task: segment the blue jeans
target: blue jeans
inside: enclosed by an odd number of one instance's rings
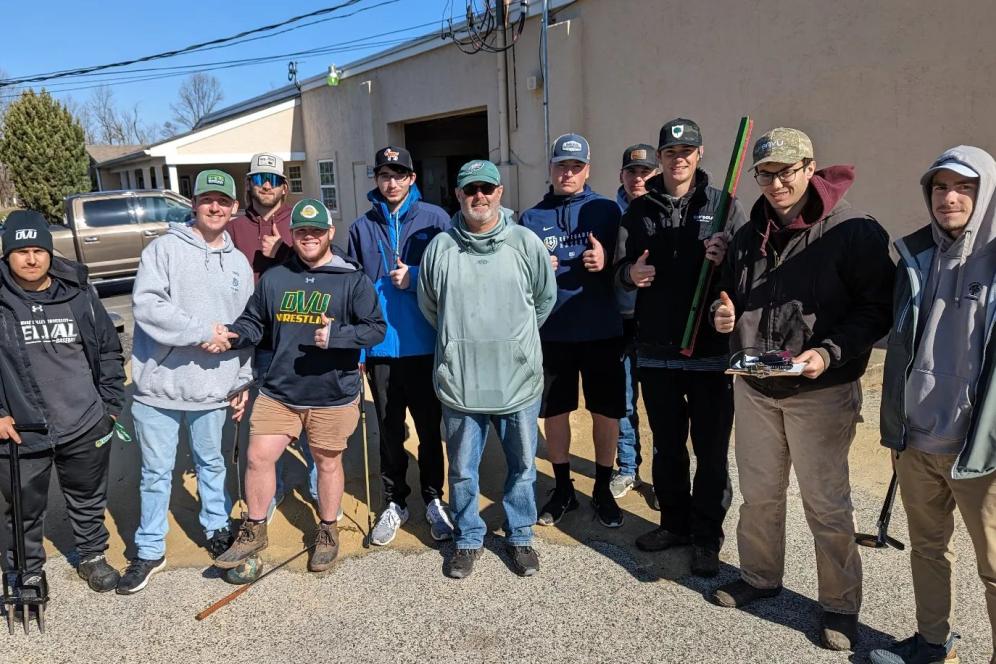
[[[619,420],[619,432],[617,454],[617,465],[620,473],[624,475],[636,476],[642,461],[640,452],[639,429],[639,418],[637,408],[637,403],[639,396],[637,375],[636,371],[637,365],[635,346],[630,346],[623,357],[623,364],[626,377],[626,415]]]
[[[228,414],[228,408],[203,411],[185,411],[152,407],[137,401],[132,403],[132,415],[142,455],[140,491],[141,501],[141,519],[135,538],[138,556],[148,560],[162,558],[165,554],[165,537],[168,530],[168,513],[180,426],[185,420],[194,462],[201,505],[199,521],[209,539],[215,531],[228,527],[232,502],[225,489],[226,467],[222,451],[222,430]]]
[[[532,543],[532,527],[538,517],[534,490],[536,475],[535,461],[538,431],[537,419],[541,402],[537,400],[520,411],[503,415],[474,414],[442,407],[449,466],[450,504],[456,529],[455,544],[458,549],[477,549],[483,547],[486,525],[479,513],[479,481],[480,465],[490,426],[494,425],[506,458],[507,471],[502,502],[506,516],[504,528],[508,542],[521,547]]]
[[[306,433],[302,431],[301,436],[297,441],[297,445],[305,462],[309,478],[309,486],[310,494],[317,505],[318,499],[318,475],[316,466],[308,445]],[[253,390],[252,398],[253,402],[258,394],[258,383],[268,370],[273,358],[273,351],[269,349],[263,349],[257,348],[254,355],[253,370],[253,376],[257,383],[257,389]],[[277,496],[283,495],[286,491],[283,475],[284,463],[284,455],[281,456],[276,463],[275,471],[276,475],[276,489],[274,498],[271,502],[271,510],[275,507]],[[247,414],[251,414],[251,409]]]

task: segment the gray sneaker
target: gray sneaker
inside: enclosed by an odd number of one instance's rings
[[[426,507],[425,517],[430,526],[431,536],[436,541],[442,541],[452,539],[454,528],[448,508],[442,503],[440,499],[433,499]]]
[[[400,507],[395,503],[391,502],[388,506],[380,515],[371,535],[371,543],[378,546],[384,546],[390,543],[395,538],[399,527],[408,521],[410,515],[408,509]]]
[[[641,482],[638,476],[623,474],[620,471],[614,470],[610,480],[609,487],[611,493],[614,498],[619,499],[623,497],[632,489],[640,488]]]

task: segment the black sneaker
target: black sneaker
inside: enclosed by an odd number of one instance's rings
[[[509,544],[508,551],[511,559],[512,567],[516,574],[523,577],[527,577],[536,574],[539,570],[539,560],[537,552],[530,546],[510,545]]]
[[[559,492],[555,489],[551,491],[552,497],[542,508],[537,522],[538,525],[549,526],[554,525],[560,521],[568,511],[578,509],[579,505],[572,485],[568,494]]]
[[[956,641],[961,638],[959,634],[952,632],[945,644],[933,644],[928,642],[918,633],[904,640],[895,643],[887,649],[876,649],[869,653],[870,663],[875,664],[957,664],[960,660],[955,648]]]
[[[450,559],[447,574],[450,578],[459,579],[465,578],[471,575],[475,561],[481,557],[482,553],[482,548],[476,549],[456,549],[454,556]]]
[[[165,568],[166,562],[165,556],[155,560],[148,560],[140,558],[136,558],[131,561],[117,584],[116,593],[124,595],[133,594],[143,589],[147,584],[152,574]]]
[[[718,552],[710,548],[697,545],[693,547],[693,555],[691,565],[691,571],[693,575],[706,578],[710,578],[716,576],[719,571],[719,559]]]
[[[604,526],[608,528],[617,528],[621,526],[624,520],[624,516],[615,499],[607,488],[606,489],[593,491],[591,502],[592,506],[595,510],[598,521]]]
[[[782,586],[770,589],[757,588],[742,580],[737,580],[719,587],[714,591],[713,599],[716,604],[729,608],[741,608],[760,599],[775,597],[781,592]]]
[[[107,592],[115,589],[120,579],[120,573],[106,562],[104,554],[94,554],[80,560],[77,569],[79,577],[86,581],[91,589],[97,592]]]
[[[648,552],[656,552],[661,551],[678,546],[684,546],[691,543],[691,537],[687,535],[675,533],[662,527],[659,527],[655,529],[637,537],[635,542],[638,549]]]
[[[213,560],[229,549],[234,541],[234,535],[228,526],[219,530],[215,531],[211,538],[209,538],[205,546],[212,560]]]

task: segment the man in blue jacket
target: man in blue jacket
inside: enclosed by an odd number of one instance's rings
[[[543,419],[548,455],[555,474],[556,486],[548,503],[540,510],[539,525],[553,525],[578,504],[570,477],[570,413],[578,408],[579,375],[583,388],[586,408],[591,412],[597,472],[591,501],[600,522],[607,527],[619,527],[624,519],[610,488],[621,417],[625,416],[625,376],[622,360],[624,350],[622,320],[616,300],[611,266],[621,215],[618,204],[593,192],[586,182],[590,173],[590,148],[584,136],[568,133],[555,139],[550,160],[551,189],[542,201],[521,215],[520,223],[535,232],[544,242],[556,273],[558,289],[557,304],[541,331],[544,372],[544,397],[540,415]]]
[[[374,284],[387,326],[384,340],[366,351],[366,372],[370,383],[380,431],[381,474],[385,507],[372,532],[371,543],[381,546],[389,544],[409,517],[407,498],[412,491],[406,481],[408,456],[404,446],[406,436],[405,411],[411,411],[419,441],[418,456],[421,491],[432,536],[437,541],[452,538],[452,520],[443,502],[444,457],[440,433],[441,407],[432,384],[435,332],[419,311],[417,299],[418,272],[423,253],[431,240],[449,227],[449,216],[440,208],[421,200],[410,153],[404,148],[389,146],[377,151],[374,170],[377,188],[367,194],[372,208],[353,223],[349,231],[348,256],[359,263]]]

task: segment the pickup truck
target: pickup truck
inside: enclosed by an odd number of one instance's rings
[[[126,191],[105,191],[70,195],[65,200],[63,223],[51,224],[55,254],[85,264],[92,281],[105,283],[133,278],[137,272],[141,253],[148,244],[167,230],[169,222],[184,222],[191,216],[191,205],[189,200],[169,190],[130,190]]]

